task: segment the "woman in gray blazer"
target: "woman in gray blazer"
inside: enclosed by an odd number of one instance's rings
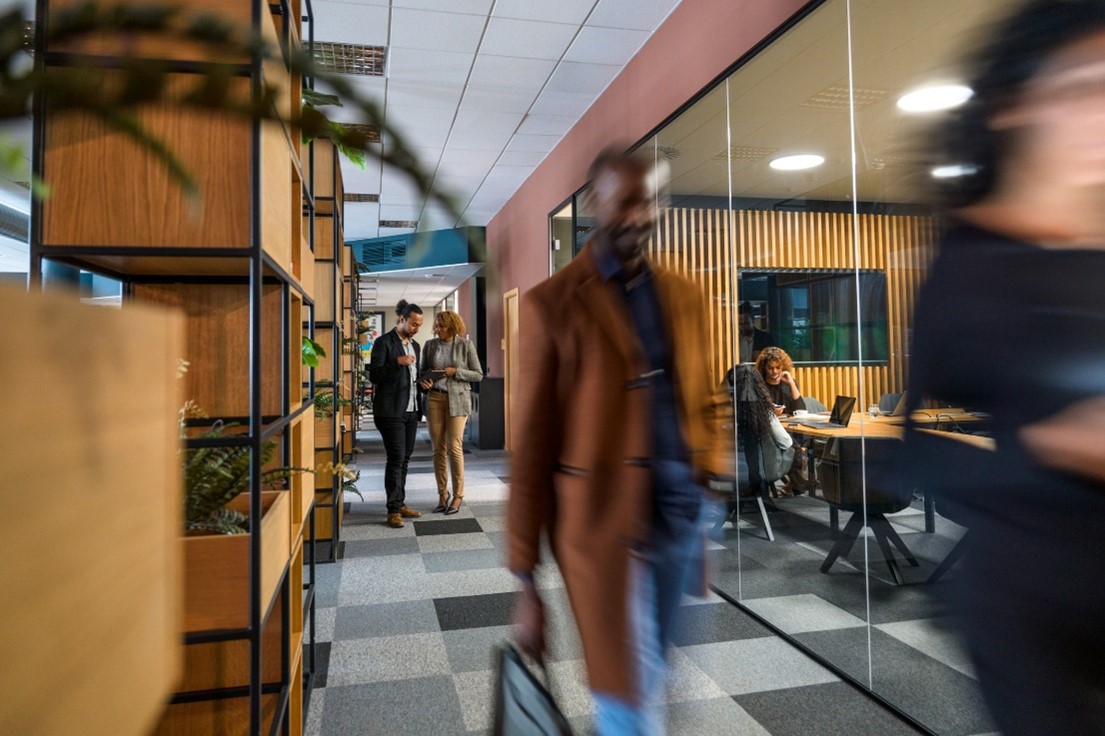
[[[441,311],[436,317],[432,328],[436,338],[428,341],[423,351],[423,370],[443,371],[443,376],[435,380],[428,393],[427,419],[433,450],[435,476],[439,497],[439,505],[433,510],[448,515],[456,514],[460,509],[464,495],[463,438],[466,421],[472,409],[471,383],[482,380],[483,373],[474,345],[461,335],[467,330],[463,319],[453,311]],[[452,474],[453,496],[450,502],[447,489],[448,481],[447,465]]]

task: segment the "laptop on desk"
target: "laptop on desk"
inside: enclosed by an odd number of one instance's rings
[[[803,420],[798,423],[802,425],[817,428],[847,428],[857,400],[855,397],[837,396],[828,421],[817,421]]]

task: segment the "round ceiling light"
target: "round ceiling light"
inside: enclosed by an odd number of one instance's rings
[[[944,85],[935,85],[918,88],[906,93],[897,100],[897,107],[904,112],[915,113],[931,112],[950,109],[966,103],[973,95],[973,89],[961,84],[948,84]]]
[[[933,168],[930,173],[933,178],[942,179],[954,178],[972,175],[978,172],[978,167],[970,164],[954,164],[952,165],[946,165]]]
[[[786,171],[792,171],[808,169],[816,167],[824,163],[824,157],[816,154],[797,154],[776,158],[769,162],[769,166],[775,170]]]

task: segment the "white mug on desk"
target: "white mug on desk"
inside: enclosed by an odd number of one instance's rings
[[[809,412],[803,409],[799,409],[794,411],[793,415],[797,418],[803,418],[808,416]]]
[[[870,405],[868,411],[870,416],[875,417],[879,416],[880,410],[878,405]]]

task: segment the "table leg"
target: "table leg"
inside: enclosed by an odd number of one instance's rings
[[[935,503],[933,495],[926,492],[924,495],[924,508],[925,530],[928,533],[935,533]]]

